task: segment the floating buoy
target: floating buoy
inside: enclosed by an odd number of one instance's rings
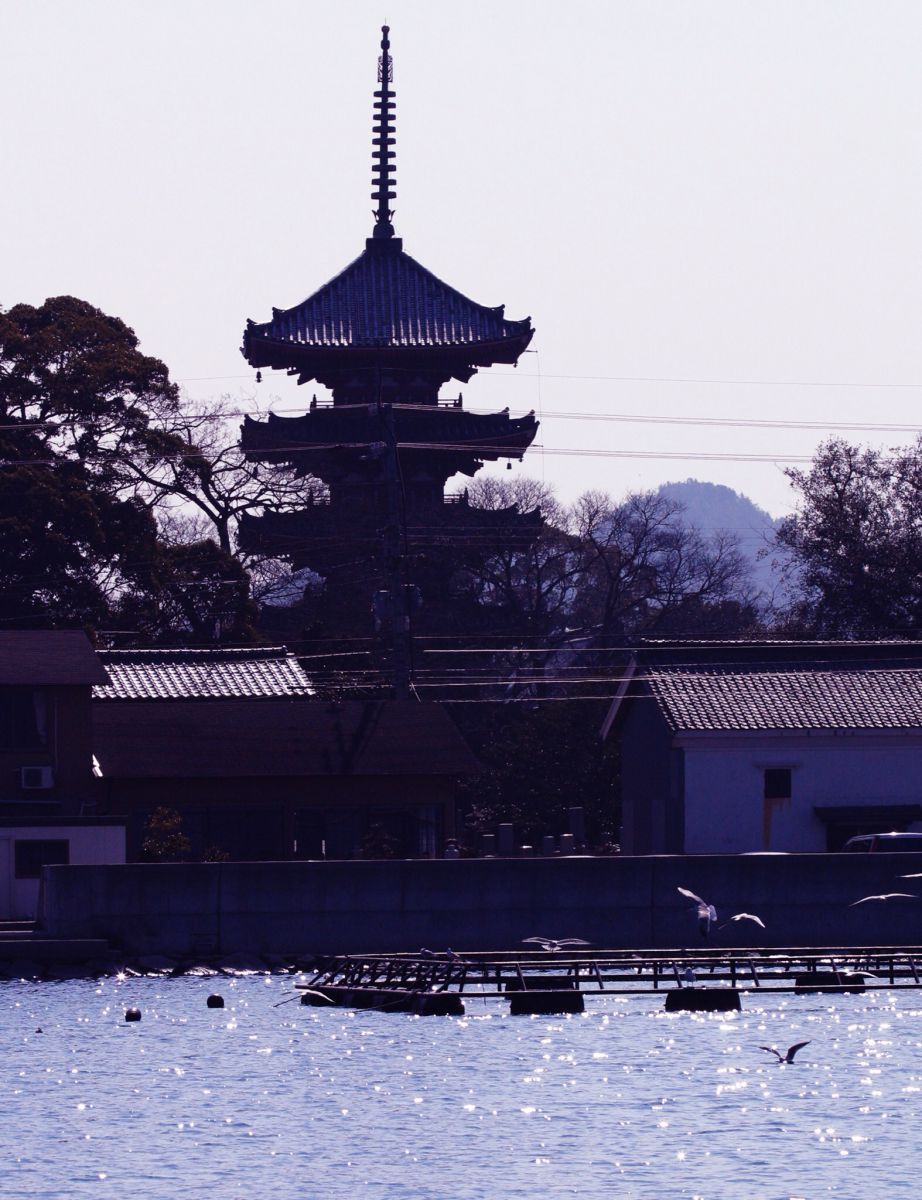
[[[208,1008],[223,1008],[225,1003],[223,997],[217,994],[212,994],[208,996],[206,1003]]]
[[[140,1009],[136,1008],[128,1008],[125,1013],[125,1022],[136,1022],[141,1020],[142,1015]]]

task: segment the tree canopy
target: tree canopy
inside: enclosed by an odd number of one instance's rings
[[[181,417],[180,396],[163,362],[141,353],[135,333],[123,322],[78,299],[64,295],[36,307],[20,304],[0,313],[0,618],[7,629],[17,625],[75,626],[131,631],[141,639],[185,640],[201,637],[204,630],[232,628],[236,637],[245,635],[248,616],[245,578],[225,550],[198,538],[180,551],[163,539],[155,514],[161,493],[139,488],[139,477],[181,462],[188,449],[171,429]],[[226,583],[236,573],[233,593]]]
[[[915,636],[922,633],[922,437],[909,447],[884,450],[855,446],[835,437],[821,445],[809,470],[790,469],[787,473],[799,497],[797,511],[780,525],[776,540],[786,555],[800,592],[789,616],[804,632],[816,637],[860,637]]]

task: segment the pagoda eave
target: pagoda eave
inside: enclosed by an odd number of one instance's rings
[[[240,543],[246,550],[286,558],[298,566],[310,566],[322,573],[358,549],[370,555],[379,547],[384,522],[372,519],[358,525],[349,521],[347,539],[342,519],[329,504],[319,503],[296,512],[274,512],[269,510],[260,515],[244,515],[240,525]],[[479,509],[462,502],[444,502],[417,515],[405,528],[407,544],[417,550],[443,545],[458,549],[474,547],[482,550],[485,540],[500,546],[529,546],[540,533],[544,523],[539,509],[522,512],[515,505],[499,510]]]
[[[445,377],[467,382],[479,367],[488,367],[497,364],[515,364],[532,339],[534,330],[528,329],[512,337],[492,341],[427,344],[309,345],[286,340],[257,336],[246,330],[241,351],[250,366],[256,369],[268,368],[298,375],[298,382],[324,381],[324,377],[343,372],[404,369],[439,372]]]
[[[538,423],[533,414],[512,418],[505,413],[478,414],[443,408],[396,406],[396,446],[402,454],[441,454],[467,462],[513,458],[521,460],[536,435]],[[333,453],[367,454],[368,445],[381,439],[381,429],[370,425],[367,405],[325,409],[292,417],[270,414],[264,422],[245,417],[241,430],[241,445],[249,461],[291,462],[308,471],[312,461],[319,463]],[[454,468],[468,472],[465,466]]]

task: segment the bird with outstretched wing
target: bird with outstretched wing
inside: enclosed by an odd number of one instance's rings
[[[809,1040],[791,1045],[784,1054],[775,1047],[767,1046],[759,1046],[760,1049],[773,1054],[777,1057],[779,1063],[784,1064],[792,1064],[798,1051],[808,1044]]]

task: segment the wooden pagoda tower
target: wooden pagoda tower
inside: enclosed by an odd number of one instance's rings
[[[244,520],[239,534],[245,547],[278,556],[323,575],[347,611],[353,608],[367,632],[373,595],[390,595],[398,620],[407,603],[394,595],[410,586],[427,603],[446,589],[444,554],[481,554],[513,538],[532,540],[541,524],[540,513],[478,510],[467,503],[466,495],[446,497],[445,482],[457,472],[472,477],[486,461],[521,459],[537,433],[535,414],[513,419],[507,411],[485,415],[464,410],[462,398],[439,400],[439,389],[451,380],[469,381],[481,366],[516,363],[534,335],[529,319],[507,320],[503,308],[479,305],[435,276],[407,253],[392,224],[395,189],[395,97],[388,27],[384,26],[374,103],[373,173],[374,227],[362,253],[339,274],[293,309],[275,309],[268,323],[247,322],[241,351],[252,368],[284,370],[301,384],[317,381],[332,391],[332,403],[312,401],[305,415],[243,421],[241,443],[248,459],[283,464],[326,485],[317,493],[305,484],[305,506],[297,512],[267,512]]]

